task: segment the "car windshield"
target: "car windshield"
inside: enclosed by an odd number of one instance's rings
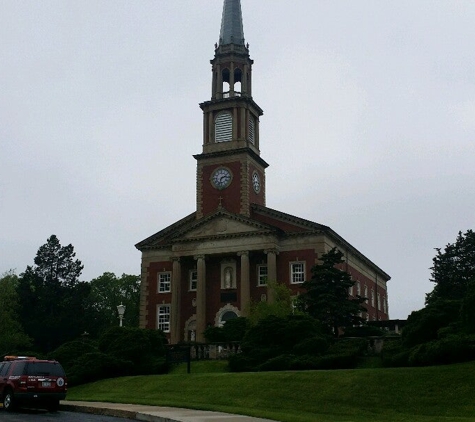
[[[26,368],[26,375],[33,376],[66,376],[62,367],[59,363],[43,362],[29,362]]]

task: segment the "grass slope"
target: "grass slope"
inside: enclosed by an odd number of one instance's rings
[[[475,421],[475,361],[464,364],[419,368],[389,368],[325,371],[238,373],[212,372],[210,366],[201,367],[207,373],[197,373],[200,367],[192,364],[192,374],[184,374],[182,368],[169,375],[128,377],[105,380],[69,389],[68,400],[104,401],[206,409],[261,417],[286,422],[366,422],[370,421],[393,422],[462,422]]]

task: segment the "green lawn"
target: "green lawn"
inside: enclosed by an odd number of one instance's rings
[[[475,362],[445,366],[418,368],[373,368],[350,370],[246,373],[225,373],[223,362],[211,363],[192,363],[192,373],[188,375],[182,365],[169,375],[128,377],[105,380],[90,384],[71,388],[68,394],[68,400],[104,401],[195,408],[242,414],[290,422],[401,422],[475,421]]]

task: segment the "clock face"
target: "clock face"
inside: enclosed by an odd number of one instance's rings
[[[221,190],[222,189],[226,188],[230,184],[232,179],[232,175],[230,171],[227,168],[221,167],[219,168],[218,168],[213,172],[211,177],[211,181],[214,187]]]
[[[252,184],[255,192],[258,193],[260,192],[261,184],[259,175],[255,170],[252,175]]]

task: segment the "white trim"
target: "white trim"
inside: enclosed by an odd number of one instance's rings
[[[197,275],[197,269],[193,269],[189,271],[189,283],[188,288],[189,286],[189,291],[196,291],[197,289],[198,276]],[[195,273],[196,277],[192,277]],[[194,283],[195,287],[193,289],[193,285]]]
[[[159,272],[157,275],[157,293],[162,294],[171,292],[171,273],[170,271],[167,271],[163,272]]]
[[[222,326],[221,323],[221,319],[223,315],[227,312],[234,312],[239,318],[241,315],[239,309],[232,305],[228,303],[217,311],[215,318],[215,326],[219,327]]]
[[[258,287],[267,286],[268,272],[268,265],[266,264],[261,264],[257,265],[257,285]],[[261,274],[261,269],[264,269],[265,267],[265,274]]]
[[[300,284],[304,282],[306,277],[306,262],[304,261],[295,261],[289,263],[290,281],[291,284]],[[297,268],[300,267],[302,268]]]
[[[156,317],[157,329],[161,330],[165,333],[170,333],[170,323],[171,309],[171,305],[169,304],[161,304],[157,305],[157,310]],[[165,310],[165,312],[168,308],[168,312],[160,313],[161,309]]]

